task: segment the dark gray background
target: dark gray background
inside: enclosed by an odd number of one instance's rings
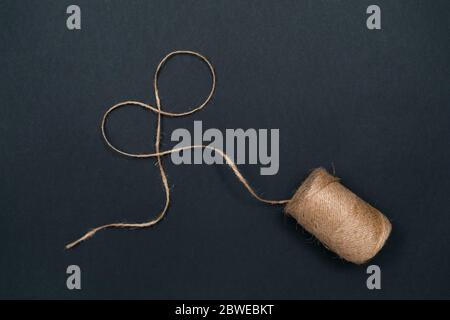
[[[256,299],[303,298],[450,298],[450,238],[449,59],[449,1],[74,1],[0,1],[1,55],[0,160],[0,298],[252,298]],[[167,217],[154,228],[136,231],[106,230],[72,251],[64,251],[64,245],[94,226],[115,221],[142,221],[159,212],[164,200],[158,171],[153,160],[135,160],[122,157],[108,149],[100,138],[99,121],[107,107],[122,100],[133,99],[154,104],[151,82],[155,66],[166,53],[176,49],[196,50],[208,56],[216,68],[218,79],[216,95],[206,109],[187,118],[164,119],[163,148],[170,148],[170,133],[177,128],[193,128],[193,120],[202,120],[205,128],[280,128],[280,170],[276,176],[259,176],[259,166],[239,166],[258,191],[268,198],[284,198],[292,194],[312,167],[336,165],[336,174],[356,193],[386,214],[393,222],[393,233],[383,251],[372,261],[382,268],[382,291],[367,291],[365,267],[346,263],[322,247],[276,207],[262,205],[250,197],[225,166],[188,165],[174,166],[169,159],[165,160],[174,199]],[[210,80],[206,67],[194,58],[180,57],[170,61],[161,76],[162,105],[168,110],[180,111],[204,99]],[[131,107],[112,115],[109,131],[115,144],[135,152],[152,151],[156,115]],[[74,2],[82,8],[82,30],[73,32],[66,30],[66,7]],[[365,26],[367,5],[375,3],[382,8],[382,31],[369,31]],[[66,266],[77,263],[82,269],[82,291],[66,290]]]

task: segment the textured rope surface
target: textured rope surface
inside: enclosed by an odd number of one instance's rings
[[[318,239],[329,249],[348,261],[358,264],[365,263],[375,256],[383,246],[390,234],[392,227],[389,221],[382,213],[360,198],[340,183],[338,178],[330,174],[323,168],[314,169],[294,195],[285,208],[285,212],[294,218],[304,228]]]
[[[66,249],[72,248],[96,234],[98,231],[109,228],[146,228],[155,225],[165,216],[170,204],[170,190],[166,174],[163,166],[161,157],[172,153],[199,148],[213,150],[222,156],[227,164],[241,183],[254,198],[261,202],[272,205],[285,204],[291,200],[270,200],[260,197],[254,190],[238,169],[235,163],[222,150],[204,145],[195,145],[172,149],[165,151],[160,151],[161,129],[161,116],[176,117],[187,116],[203,109],[211,99],[214,93],[216,84],[216,77],[214,69],[209,60],[204,56],[196,52],[190,51],[174,51],[165,56],[158,65],[155,72],[153,80],[153,85],[156,102],[156,107],[137,101],[125,101],[117,104],[109,108],[104,115],[101,122],[101,129],[102,135],[107,145],[115,151],[125,156],[135,158],[156,158],[165,194],[165,203],[163,208],[156,217],[146,222],[140,223],[114,223],[102,225],[91,230],[78,239],[66,245]],[[212,85],[209,94],[203,103],[195,107],[188,111],[179,113],[163,111],[161,107],[161,101],[158,88],[158,78],[162,67],[173,56],[182,54],[194,56],[202,60],[209,68],[212,78]],[[141,107],[156,113],[157,119],[155,146],[155,153],[139,154],[131,153],[123,151],[114,146],[108,138],[105,129],[108,117],[112,111],[125,106],[136,106]]]

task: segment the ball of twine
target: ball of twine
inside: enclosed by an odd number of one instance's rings
[[[389,236],[392,228],[388,219],[379,211],[360,198],[340,183],[338,178],[330,174],[324,168],[316,168],[305,180],[286,206],[284,210],[309,232],[322,242],[325,246],[346,260],[358,264],[362,264],[374,257],[383,246]]]

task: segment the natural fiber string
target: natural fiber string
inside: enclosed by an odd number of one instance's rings
[[[375,256],[378,251],[382,248],[390,234],[392,227],[390,222],[382,213],[360,198],[340,183],[340,179],[330,174],[324,168],[315,168],[303,182],[285,208],[285,212],[291,216],[306,230],[315,236],[327,248],[338,254],[342,258],[357,264],[365,263]]]
[[[115,151],[125,156],[135,158],[156,158],[160,173],[165,195],[165,203],[163,208],[155,218],[143,223],[114,223],[102,225],[91,230],[78,239],[66,245],[66,249],[72,248],[96,234],[99,231],[109,228],[146,228],[157,224],[165,215],[170,204],[170,191],[167,177],[162,162],[162,156],[186,150],[197,149],[209,149],[214,151],[222,156],[240,182],[254,198],[261,202],[272,205],[285,204],[291,200],[271,200],[265,199],[258,195],[238,169],[232,159],[221,150],[207,145],[195,145],[177,148],[165,151],[160,151],[161,129],[161,116],[176,117],[187,116],[203,109],[211,99],[214,93],[216,84],[216,77],[214,69],[211,63],[205,56],[193,51],[173,51],[165,56],[158,65],[155,72],[153,80],[153,86],[156,102],[156,107],[137,101],[125,101],[117,104],[109,108],[104,115],[101,122],[101,130],[103,138],[108,146]],[[161,101],[158,88],[158,78],[163,65],[173,56],[182,54],[194,56],[201,59],[209,68],[212,78],[212,86],[209,94],[204,102],[198,106],[188,111],[179,113],[163,111],[161,107]],[[156,113],[157,119],[155,146],[155,152],[146,154],[136,154],[123,151],[114,146],[107,137],[105,130],[107,119],[111,112],[119,108],[132,105],[142,107]]]
[[[340,183],[338,178],[334,176],[334,164],[332,176],[323,168],[314,169],[300,186],[292,198],[287,200],[268,200],[261,197],[256,193],[238,169],[235,163],[221,150],[207,145],[195,145],[177,148],[165,151],[160,151],[161,129],[161,116],[178,117],[189,115],[202,109],[211,99],[215,90],[216,78],[214,70],[210,62],[201,54],[191,51],[174,51],[163,58],[157,67],[153,81],[153,86],[155,94],[156,107],[136,101],[124,101],[109,108],[104,115],[101,122],[101,131],[106,144],[115,151],[126,156],[136,158],[156,158],[165,194],[165,203],[163,208],[155,218],[143,223],[115,223],[103,225],[93,229],[77,240],[65,246],[69,249],[84,241],[102,229],[111,228],[145,228],[156,224],[166,215],[170,202],[170,190],[164,168],[162,164],[162,156],[191,149],[210,149],[221,155],[240,182],[255,199],[268,204],[287,204],[284,211],[295,219],[304,228],[317,238],[329,249],[335,252],[342,258],[357,264],[365,263],[374,257],[383,246],[388,238],[392,228],[390,222],[382,213],[360,198]],[[168,59],[179,54],[185,54],[194,56],[199,58],[208,65],[212,76],[212,85],[209,95],[203,103],[189,111],[177,113],[162,110],[158,87],[158,78],[162,67]],[[132,105],[142,107],[156,113],[157,117],[155,152],[146,154],[136,154],[123,151],[115,147],[109,140],[105,131],[107,119],[111,112],[127,105]]]

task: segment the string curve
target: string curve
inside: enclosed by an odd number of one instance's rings
[[[256,199],[261,202],[272,205],[287,204],[291,199],[283,200],[270,200],[262,198],[251,186],[247,180],[241,173],[231,158],[220,149],[206,145],[194,145],[176,148],[164,151],[160,151],[161,131],[161,116],[174,117],[181,117],[189,115],[199,111],[205,107],[213,97],[216,85],[216,75],[213,67],[210,61],[204,56],[197,52],[185,50],[177,50],[169,53],[160,61],[156,69],[153,79],[153,86],[156,102],[156,106],[154,106],[137,101],[130,100],[121,102],[110,107],[104,114],[100,125],[103,139],[109,148],[122,155],[134,158],[156,158],[165,195],[165,203],[162,209],[156,217],[141,223],[113,223],[102,225],[91,230],[86,233],[78,239],[66,245],[66,249],[71,249],[94,235],[101,230],[109,228],[146,228],[154,225],[163,219],[170,205],[170,190],[166,174],[162,162],[162,157],[177,152],[194,149],[207,149],[215,151],[225,159],[225,163],[231,168],[234,174],[249,193]],[[171,58],[177,55],[190,55],[198,58],[208,66],[212,79],[212,83],[210,91],[207,97],[201,104],[190,109],[184,112],[170,112],[162,110],[158,86],[158,78],[161,70],[165,63]],[[157,115],[156,127],[155,152],[151,153],[132,153],[121,150],[113,145],[107,135],[105,130],[108,117],[113,111],[126,106],[134,106],[141,107],[153,112]]]

